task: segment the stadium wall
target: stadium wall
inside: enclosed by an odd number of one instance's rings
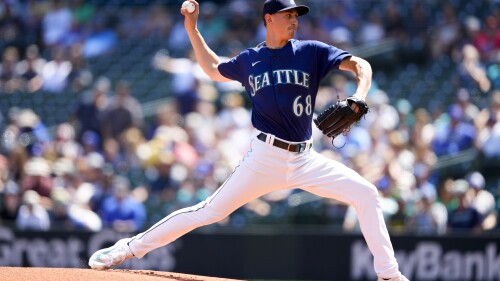
[[[362,237],[358,235],[304,231],[292,232],[275,230],[271,233],[255,231],[245,232],[228,232],[224,233],[196,231],[185,236],[170,245],[152,251],[141,260],[135,259],[126,262],[118,268],[155,270],[240,279],[309,280],[376,280],[372,265],[372,257]],[[456,235],[454,236],[392,236],[393,242],[401,269],[411,280],[500,280],[500,236],[481,236],[476,237]],[[88,256],[96,250],[131,234],[111,231],[103,231],[98,233],[80,232],[19,232],[0,226],[0,266],[78,268],[86,268]]]

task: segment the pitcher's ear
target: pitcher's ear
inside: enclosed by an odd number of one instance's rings
[[[271,23],[272,21],[272,16],[269,14],[265,14],[264,19],[266,23]]]

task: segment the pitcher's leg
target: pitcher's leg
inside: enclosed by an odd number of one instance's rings
[[[136,257],[141,258],[150,251],[165,245],[175,240],[181,236],[200,226],[207,225],[221,220],[241,206],[269,192],[281,187],[280,182],[286,182],[279,176],[273,176],[272,173],[264,175],[252,169],[239,166],[222,186],[211,196],[202,202],[194,206],[178,210],[169,215],[154,225],[144,232],[135,236],[130,240],[129,245],[132,252]],[[277,175],[284,174],[278,172]]]
[[[394,255],[394,252],[386,226],[382,212],[377,188],[353,170],[338,162],[332,161],[319,156],[303,169],[305,175],[301,175],[297,182],[305,186],[311,186],[302,189],[323,197],[335,199],[351,205],[355,208],[363,235],[371,252],[374,257],[374,268],[378,276],[385,276],[392,277],[400,275],[397,262]]]

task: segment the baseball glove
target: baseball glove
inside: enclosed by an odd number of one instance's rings
[[[336,103],[330,106],[321,113],[313,120],[317,127],[327,136],[332,138],[332,140],[340,134],[348,132],[351,126],[358,121],[367,113],[369,108],[365,101],[355,97],[350,97],[346,99],[337,101]],[[358,110],[355,111],[351,106],[353,103],[357,103]]]

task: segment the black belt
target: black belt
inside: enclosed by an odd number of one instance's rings
[[[304,143],[298,143],[292,144],[278,139],[274,139],[272,145],[285,150],[292,152],[296,152],[300,153],[305,151],[311,148],[312,147],[312,143],[302,142]],[[265,133],[260,133],[257,137],[260,141],[266,142],[267,136]]]

